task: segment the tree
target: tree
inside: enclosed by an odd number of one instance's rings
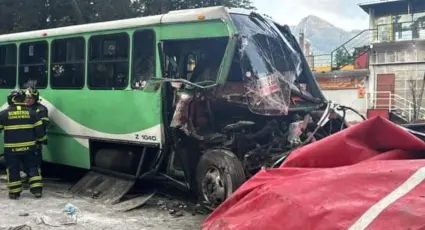
[[[46,18],[47,12],[46,3],[45,1],[23,0],[18,1],[14,1],[10,8],[13,16],[12,22],[13,20],[13,29],[9,32],[17,32],[47,28],[47,23]]]
[[[339,47],[341,48],[337,49],[335,55],[334,60],[332,60],[332,62],[335,61],[335,65],[332,65],[333,67],[340,68],[344,66],[352,64],[354,60],[353,59],[353,55],[350,54],[345,48],[346,47]]]
[[[251,9],[255,9],[252,4],[252,0],[18,0],[0,0],[0,34],[50,28],[86,23],[98,22],[121,19],[165,13],[172,10],[188,9],[222,5],[230,7],[237,7]]]
[[[412,116],[408,119],[410,119],[414,121],[420,119],[422,119],[420,115],[421,115],[422,102],[424,93],[425,85],[425,73],[422,79],[418,79],[414,77],[410,77],[408,81],[408,86],[410,95],[412,99],[412,109],[409,104],[408,109],[410,110],[411,108],[412,111],[410,115]],[[420,89],[418,89],[419,85],[420,83]]]
[[[217,6],[221,5],[229,7],[234,7],[250,9],[256,9],[253,5],[251,0],[146,0],[142,2],[144,11],[142,15],[149,15],[162,14],[172,10],[176,10],[189,9],[204,7]]]

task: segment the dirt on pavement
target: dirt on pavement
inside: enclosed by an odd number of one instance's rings
[[[155,196],[141,207],[132,211],[122,212],[114,210],[113,207],[99,203],[92,199],[86,198],[75,197],[68,192],[69,184],[57,183],[50,183],[46,182],[43,194],[43,198],[35,200],[28,190],[24,190],[19,200],[10,200],[8,197],[7,187],[5,181],[0,181],[0,230],[7,229],[45,229],[72,230],[77,229],[104,230],[143,230],[147,229],[158,230],[166,229],[175,230],[191,230],[200,229],[200,225],[206,216],[205,214],[193,213],[185,211],[186,205],[180,201],[172,201],[166,198],[159,196]],[[63,211],[67,203],[76,208],[76,224],[73,218]]]

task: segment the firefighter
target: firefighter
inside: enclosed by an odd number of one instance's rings
[[[22,184],[20,174],[20,169],[21,163],[28,169],[30,188],[30,192],[37,198],[41,198],[43,185],[37,158],[36,154],[37,148],[37,144],[46,143],[47,139],[42,122],[35,112],[25,104],[26,94],[21,90],[15,89],[8,95],[7,100],[10,107],[0,112],[0,129],[4,131],[4,155],[7,167],[7,174],[9,194],[9,199],[18,199],[22,191]]]
[[[30,87],[26,89],[25,93],[27,97],[27,103],[30,107],[31,108],[36,111],[37,114],[41,120],[43,124],[43,127],[46,134],[47,132],[47,128],[49,124],[48,110],[45,106],[40,103],[39,92],[36,88]],[[37,146],[37,153],[39,165],[41,168],[42,160],[42,146],[41,144]]]

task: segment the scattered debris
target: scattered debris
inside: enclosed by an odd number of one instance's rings
[[[154,191],[152,194],[139,196],[135,198],[116,204],[113,209],[117,211],[125,212],[128,211],[132,210],[139,207],[143,205],[155,195]]]
[[[170,202],[165,202],[161,200],[157,202],[157,206],[158,206],[160,210],[168,211],[168,213],[174,217],[180,217],[184,216],[184,212],[188,207],[186,204],[180,201],[170,200]]]
[[[206,206],[205,205],[197,204],[194,209],[192,213],[192,215],[198,215],[196,214],[202,215],[206,215],[210,214],[212,210]]]
[[[0,228],[0,230],[31,230],[32,228],[30,226],[26,225],[19,225],[21,226],[12,227],[4,228]]]
[[[61,223],[58,222],[51,219],[50,217],[44,215],[42,216],[36,217],[36,223],[39,225],[44,225],[52,227],[57,227],[61,226]]]
[[[76,207],[71,204],[67,204],[64,209],[63,211],[67,213],[67,214],[72,216],[76,214]]]
[[[182,211],[170,210],[170,214],[174,217],[180,217],[184,216],[184,213]]]
[[[49,183],[43,191],[43,200],[34,199],[29,191],[23,191],[22,198],[18,202],[8,199],[8,190],[0,190],[0,230],[22,230],[45,229],[57,230],[64,229],[74,230],[81,229],[97,230],[116,229],[180,229],[184,230],[189,229],[199,229],[200,224],[206,216],[191,216],[189,212],[182,211],[186,216],[174,219],[167,211],[160,211],[156,205],[160,199],[167,203],[171,200],[162,196],[155,195],[150,199],[140,208],[136,208],[127,212],[121,212],[111,209],[116,205],[106,205],[89,199],[73,196],[68,191],[64,181],[58,187],[56,183]],[[77,225],[71,219],[68,213],[72,213],[72,209],[64,209],[68,203],[73,205],[78,219]],[[136,192],[133,196],[126,197],[126,200],[133,198],[136,199],[142,193]],[[143,195],[147,195],[154,190],[142,192]],[[0,188],[6,187],[6,183],[0,183]],[[172,199],[174,201],[179,199],[186,200],[182,197]],[[30,215],[26,217],[20,216],[26,213]],[[23,226],[18,226],[25,224],[31,227]]]
[[[57,227],[65,225],[73,225],[77,224],[78,217],[81,213],[81,210],[73,205],[68,203],[64,208],[62,211],[67,214],[65,219],[55,220],[51,220],[53,219],[48,216],[44,215],[36,218],[36,223],[39,225],[43,224],[52,227]]]
[[[73,224],[77,224],[77,214],[82,212],[78,208],[73,205],[68,203],[64,208],[63,211],[64,212],[66,213],[69,218],[70,216],[71,221],[70,223],[66,223],[66,225]]]
[[[189,213],[193,216],[200,215],[207,215],[211,213],[211,210],[207,209],[204,205],[198,204],[187,203],[177,200],[172,199],[174,198],[168,198],[166,201],[162,200],[157,201],[156,205],[159,209],[163,211],[167,211],[168,213],[174,217],[181,217],[185,215],[185,213]]]
[[[134,180],[125,179],[114,176],[105,176],[104,174],[90,171],[81,179],[77,183],[72,186],[70,190],[72,194],[83,197],[89,197],[93,198],[102,203],[107,204],[115,204],[119,202],[125,195],[134,186],[135,182]]]

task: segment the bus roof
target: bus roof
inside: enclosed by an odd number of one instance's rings
[[[229,9],[222,6],[217,7],[212,7],[192,9],[171,11],[166,14],[128,19],[110,21],[63,27],[51,29],[47,29],[10,34],[0,35],[0,43],[14,41],[35,39],[39,38],[61,36],[84,33],[109,30],[122,29],[161,24],[188,22],[194,22],[199,21],[198,16],[204,16],[205,20],[230,19],[229,12],[243,14],[249,13],[250,11],[239,9]]]

